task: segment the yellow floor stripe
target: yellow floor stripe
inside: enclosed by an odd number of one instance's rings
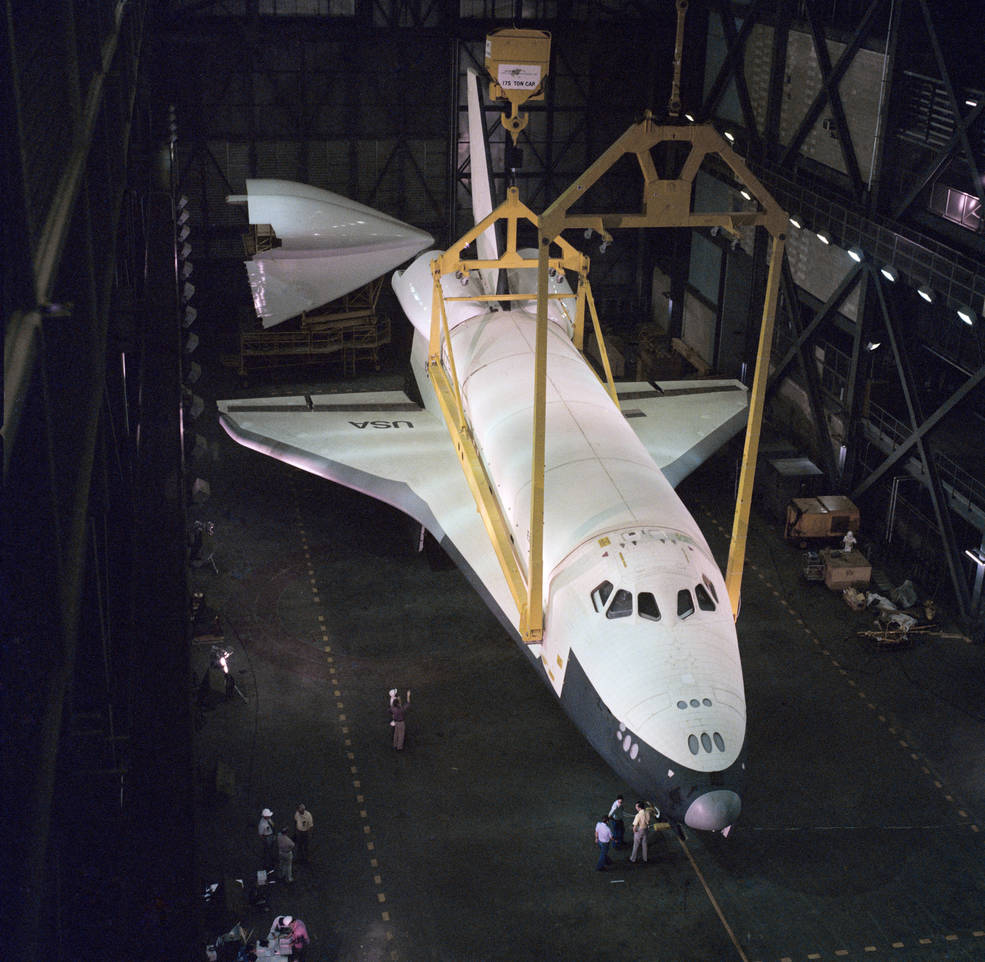
[[[694,872],[701,884],[723,927],[743,962],[750,962],[734,934],[691,853],[684,840],[675,833],[675,837],[688,858]]]

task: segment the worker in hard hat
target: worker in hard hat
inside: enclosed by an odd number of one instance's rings
[[[310,940],[305,923],[301,920],[289,915],[276,916],[271,926],[267,941],[274,944],[283,938],[289,938],[292,952],[291,958],[299,960],[303,959],[305,949]]]
[[[273,813],[269,808],[263,808],[258,825],[258,833],[263,845],[264,868],[271,869],[277,864],[276,833],[272,819]]]

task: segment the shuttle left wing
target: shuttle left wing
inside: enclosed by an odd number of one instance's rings
[[[517,630],[518,612],[442,420],[412,402],[404,393],[396,391],[226,400],[217,401],[222,426],[233,439],[247,447],[390,504],[421,523],[445,549],[508,629]]]
[[[744,429],[748,414],[748,390],[739,380],[689,380],[683,381],[621,382],[616,385],[622,413],[668,480],[675,487],[732,437]]]

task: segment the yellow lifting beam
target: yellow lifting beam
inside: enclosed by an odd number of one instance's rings
[[[464,473],[519,612],[521,637],[528,643],[539,643],[543,634],[542,561],[543,528],[545,373],[535,377],[535,409],[540,412],[534,426],[533,457],[533,503],[531,514],[529,555],[524,559],[510,532],[510,527],[475,444],[463,406],[458,375],[449,335],[446,304],[459,300],[499,302],[537,299],[545,305],[549,299],[559,300],[569,295],[548,294],[546,270],[571,271],[578,275],[576,322],[576,343],[580,350],[586,306],[592,318],[602,355],[610,395],[615,399],[615,388],[588,279],[589,259],[560,236],[553,241],[560,253],[552,258],[548,242],[543,291],[524,293],[446,296],[441,285],[442,278],[451,274],[467,277],[472,270],[537,268],[541,259],[524,258],[517,250],[517,223],[523,219],[538,228],[538,217],[519,200],[518,188],[510,187],[504,202],[431,263],[433,286],[431,328],[429,338],[428,371]],[[492,225],[501,220],[506,221],[506,249],[497,260],[466,258],[463,251]],[[537,336],[545,341],[538,349],[538,357],[545,355],[543,366],[546,373],[546,327]]]
[[[644,120],[628,128],[539,218],[538,313],[537,356],[535,363],[535,448],[542,460],[543,438],[537,438],[537,425],[543,425],[543,384],[546,374],[547,274],[550,265],[549,246],[566,229],[593,229],[607,241],[612,239],[609,230],[627,227],[717,227],[737,238],[742,227],[764,227],[773,238],[755,374],[749,402],[749,416],[727,570],[725,579],[734,618],[738,616],[748,522],[759,441],[787,221],[787,215],[723,137],[710,125],[657,125],[648,111]],[[644,182],[641,210],[570,215],[569,209],[586,195],[589,189],[627,153],[636,156]],[[755,209],[738,211],[692,212],[693,182],[701,165],[712,155],[724,162],[755,203]],[[677,177],[660,178],[651,151],[660,144],[676,144],[689,151]],[[534,477],[534,496],[542,499],[543,493]]]

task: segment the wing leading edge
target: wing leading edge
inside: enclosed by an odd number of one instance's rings
[[[511,634],[516,634],[519,615],[442,421],[409,400],[403,392],[374,392],[331,395],[311,395],[219,401],[220,421],[225,431],[241,445],[390,504],[422,524],[438,540]]]
[[[671,484],[675,487],[720,448],[724,443],[744,429],[747,419],[748,389],[738,380],[693,380],[689,381],[620,382],[616,387],[623,414]]]

